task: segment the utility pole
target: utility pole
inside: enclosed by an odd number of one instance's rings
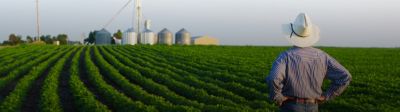
[[[39,0],[36,0],[36,18],[37,22],[36,20],[37,26],[36,24],[37,29],[36,27],[37,31],[37,41],[41,41],[40,38],[40,27],[39,12]]]
[[[85,41],[84,41],[86,37],[85,33],[82,33],[81,36],[81,41],[82,45],[85,45]]]

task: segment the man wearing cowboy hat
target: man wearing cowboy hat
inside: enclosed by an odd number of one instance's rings
[[[349,72],[333,58],[326,53],[316,48],[310,47],[313,45],[319,40],[319,30],[316,25],[312,24],[309,18],[306,14],[302,13],[296,18],[295,22],[284,26],[284,30],[287,35],[287,39],[295,46],[280,54],[280,55],[273,64],[272,68],[268,77],[267,78],[267,82],[269,86],[270,94],[270,99],[277,103],[280,107],[280,111],[309,112],[314,112],[318,111],[318,104],[331,100],[342,93],[349,84],[352,78]],[[329,88],[323,93],[321,87],[325,78],[331,80],[332,82]]]

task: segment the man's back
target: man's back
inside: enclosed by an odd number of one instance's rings
[[[328,69],[327,54],[318,49],[310,47],[305,48],[295,47],[283,53],[282,55],[287,55],[284,58],[286,57],[286,64],[287,64],[285,72],[286,72],[286,79],[285,84],[282,90],[285,96],[295,96],[301,98],[316,98],[320,97],[322,92],[321,87],[322,84]]]
[[[349,72],[341,65],[334,59],[324,52],[318,49],[311,47],[294,47],[282,53],[274,63],[269,76],[268,75],[267,81],[270,87],[270,96],[271,100],[278,102],[282,102],[289,97],[300,98],[315,99],[319,98],[323,96],[327,98],[327,100],[331,99],[343,92],[351,80],[351,76]],[[323,94],[321,88],[323,81],[326,77],[327,78],[332,81],[330,88]]]

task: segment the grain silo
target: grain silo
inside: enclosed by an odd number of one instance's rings
[[[133,45],[137,44],[137,39],[138,41],[137,36],[137,34],[134,30],[133,28],[130,28],[124,32],[122,42],[123,45]]]
[[[184,28],[182,29],[176,33],[175,38],[176,38],[175,40],[175,44],[184,45],[190,45],[191,40],[191,36],[189,32],[185,29]]]
[[[155,39],[157,39],[155,34],[154,32],[150,30],[151,22],[150,20],[146,20],[145,23],[145,31],[142,33],[141,34],[140,43],[143,44],[147,44],[152,45],[156,44],[157,40]]]
[[[219,40],[216,38],[208,36],[196,36],[198,37],[193,37],[191,40],[191,44],[194,45],[219,45]]]
[[[168,29],[164,28],[163,30],[158,33],[158,43],[161,44],[172,45],[173,43],[173,36],[172,31],[171,33]]]
[[[95,44],[98,45],[106,45],[111,44],[112,37],[110,32],[109,32],[105,29],[104,28],[101,30],[96,32],[95,39]]]

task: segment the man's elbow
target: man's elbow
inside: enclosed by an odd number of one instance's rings
[[[268,84],[272,82],[274,78],[270,75],[269,76],[265,78],[266,83]]]
[[[345,71],[340,73],[338,73],[340,74],[336,76],[340,76],[335,79],[331,79],[335,85],[340,86],[345,86],[349,85],[352,80],[352,77],[350,73]]]
[[[340,78],[335,81],[335,83],[339,86],[348,86],[352,80],[352,77],[350,73],[348,72],[343,72]]]
[[[347,81],[346,83],[349,84],[352,80],[352,76],[348,70],[346,70],[345,74]]]

